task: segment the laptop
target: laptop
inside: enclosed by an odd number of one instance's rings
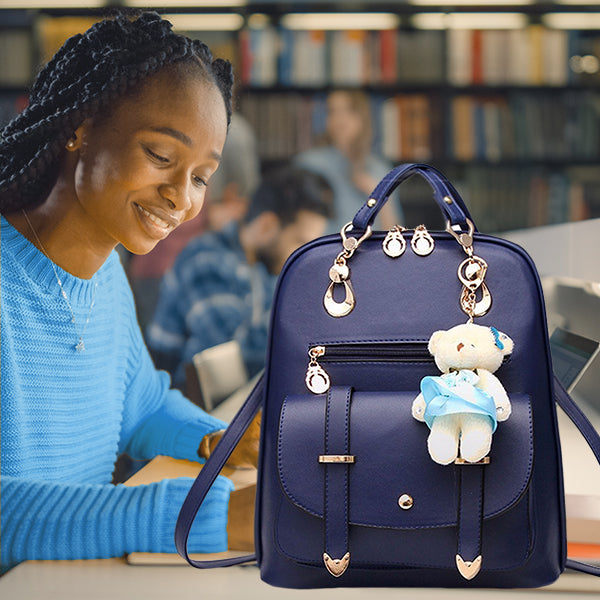
[[[574,333],[564,329],[557,327],[550,337],[550,347],[554,373],[566,390],[571,393],[598,354],[600,346],[599,342]]]

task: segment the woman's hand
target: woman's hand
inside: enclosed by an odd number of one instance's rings
[[[260,438],[261,412],[259,412],[253,420],[244,434],[225,465],[232,468],[256,468],[258,463],[259,442]],[[198,455],[207,460],[224,434],[224,430],[205,435],[198,450]]]

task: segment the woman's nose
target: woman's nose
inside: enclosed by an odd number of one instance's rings
[[[159,186],[158,190],[162,198],[166,199],[169,204],[170,208],[180,211],[185,211],[190,209],[192,204],[188,189],[186,185],[182,183],[181,184],[173,183],[164,183]]]

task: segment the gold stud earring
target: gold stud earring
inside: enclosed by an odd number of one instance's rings
[[[66,145],[66,147],[68,150],[72,150],[76,148],[77,140],[77,139],[78,138],[74,137],[70,139],[69,139]]]

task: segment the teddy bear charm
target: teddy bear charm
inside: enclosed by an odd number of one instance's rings
[[[491,447],[492,435],[496,429],[497,422],[506,420],[510,416],[511,408],[507,393],[494,373],[513,349],[513,339],[495,328],[478,325],[469,322],[449,329],[434,332],[429,340],[428,349],[443,375],[437,376],[425,376],[421,382],[421,392],[413,402],[412,413],[414,418],[427,424],[430,429],[427,445],[430,456],[437,463],[445,465],[458,461],[475,463],[485,458]]]

